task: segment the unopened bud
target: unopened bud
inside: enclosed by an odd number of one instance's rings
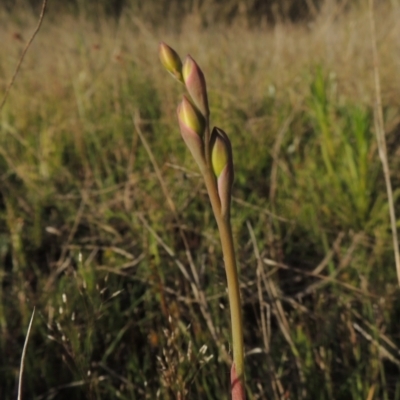
[[[163,42],[160,42],[159,47],[159,57],[162,64],[167,71],[175,78],[180,82],[184,83],[182,73],[182,62],[179,56],[176,51]]]
[[[181,134],[186,144],[195,160],[201,169],[205,168],[204,145],[202,137],[205,127],[204,117],[200,113],[191,103],[186,96],[183,96],[183,100],[179,105],[177,110],[178,118]]]
[[[205,77],[201,69],[190,55],[188,55],[185,60],[182,69],[182,73],[184,82],[189,93],[193,101],[205,118],[208,118],[209,114],[209,110],[207,93]]]
[[[182,102],[180,104],[178,110],[178,116],[180,123],[184,124],[199,135],[202,136],[204,132],[205,126],[205,122],[204,118],[196,108],[192,104],[186,96],[183,96]]]
[[[223,215],[229,213],[231,197],[231,192],[234,176],[232,150],[230,140],[224,131],[216,127],[214,127],[212,132],[210,141],[211,155],[211,162],[214,173],[217,178],[218,192],[221,203],[221,211]]]
[[[226,166],[228,165],[232,158],[232,153],[230,141],[228,137],[224,131],[219,128],[214,127],[211,136],[210,142],[211,154],[211,158],[213,170],[217,178],[220,176]]]

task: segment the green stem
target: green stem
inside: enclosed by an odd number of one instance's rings
[[[244,383],[244,359],[243,330],[241,306],[241,301],[234,245],[229,211],[223,216],[221,213],[221,205],[218,193],[216,180],[210,165],[203,173],[204,178],[209,197],[219,230],[222,249],[227,279],[228,295],[230,307],[232,335],[233,359],[238,377],[242,378],[242,383]]]
[[[244,353],[243,330],[241,304],[241,300],[234,245],[230,217],[230,206],[223,216],[220,198],[218,193],[217,180],[214,174],[211,161],[210,137],[209,118],[207,115],[206,120],[206,127],[204,136],[206,165],[202,172],[213,211],[217,224],[220,236],[226,274],[227,278],[228,296],[230,308],[232,336],[233,360],[236,370],[236,374],[241,380],[244,388]]]
[[[219,230],[227,279],[228,293],[231,314],[232,336],[233,358],[237,374],[244,384],[244,361],[243,328],[241,306],[241,301],[238,276],[231,224],[229,218],[216,218]]]

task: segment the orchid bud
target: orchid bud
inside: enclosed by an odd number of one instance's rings
[[[205,120],[199,111],[195,108],[187,97],[183,96],[182,102],[181,102],[178,115],[180,120],[187,126],[199,135],[202,136],[204,132],[205,126]]]
[[[204,118],[200,113],[184,95],[182,101],[178,106],[177,113],[181,134],[186,144],[195,160],[201,169],[205,168],[204,145],[202,138],[205,128],[205,122]]]
[[[176,79],[182,83],[184,83],[182,73],[182,62],[179,56],[176,51],[163,42],[159,42],[159,57],[162,64],[167,71]]]
[[[205,77],[201,69],[190,55],[188,55],[185,60],[183,65],[182,72],[184,82],[189,93],[193,101],[197,107],[201,112],[206,119],[209,115],[209,110],[207,93]]]
[[[211,159],[213,170],[217,178],[219,177],[225,168],[229,166],[232,162],[232,151],[230,141],[228,137],[224,131],[220,128],[214,127],[212,132],[210,141],[211,155]]]
[[[218,192],[221,203],[221,211],[223,215],[229,213],[231,197],[231,192],[234,176],[232,150],[230,140],[224,131],[214,126],[210,139],[211,157],[211,162],[214,173],[217,179]]]

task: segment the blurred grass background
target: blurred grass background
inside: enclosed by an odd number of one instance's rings
[[[14,399],[23,342],[33,306],[38,308],[27,353],[23,399],[228,399],[230,326],[223,266],[217,232],[202,181],[178,131],[175,110],[183,89],[160,67],[156,49],[161,39],[184,55],[189,52],[206,72],[213,123],[228,132],[233,145],[236,175],[232,213],[243,297],[248,399],[400,399],[400,293],[397,286],[385,187],[375,139],[373,69],[368,11],[363,2],[347,1],[261,2],[255,1],[132,2],[51,2],[42,29],[32,45],[0,117],[0,400]],[[398,216],[400,132],[400,1],[380,1],[375,10],[385,125]],[[39,2],[4,2],[0,15],[0,85],[3,94],[25,44],[36,24]],[[149,145],[173,204],[169,204],[134,122]],[[196,268],[200,282],[193,286],[191,268]]]

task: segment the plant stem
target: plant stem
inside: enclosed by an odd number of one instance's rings
[[[221,217],[216,218],[220,234],[222,248],[226,273],[227,278],[228,294],[230,307],[232,331],[232,336],[233,358],[235,365],[237,374],[244,384],[244,367],[243,334],[243,330],[240,292],[233,238],[229,215],[225,218]]]
[[[221,205],[215,177],[210,166],[203,173],[206,186],[219,231],[227,279],[228,295],[230,308],[231,318],[233,358],[238,376],[244,385],[244,371],[243,328],[242,321],[241,302],[235,252],[229,211],[224,215],[221,214]]]

